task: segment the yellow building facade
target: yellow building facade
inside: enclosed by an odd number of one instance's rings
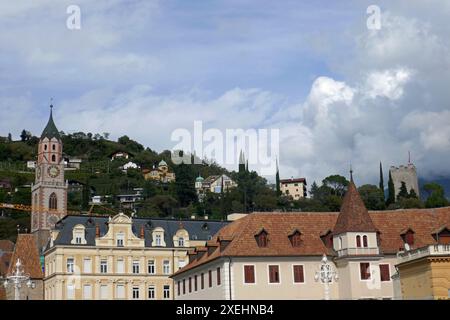
[[[403,299],[450,299],[450,244],[435,244],[399,255],[400,262],[397,266],[400,278],[401,288]]]
[[[67,216],[58,223],[52,233],[50,242],[45,254],[44,296],[46,300],[169,300],[174,298],[173,280],[168,277],[188,263],[187,253],[190,248],[204,244],[226,223],[217,221],[188,220],[180,221],[165,219],[133,219],[123,214],[119,214],[112,218],[81,216]]]

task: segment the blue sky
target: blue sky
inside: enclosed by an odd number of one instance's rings
[[[376,183],[378,162],[382,161],[387,166],[406,162],[408,149],[412,152],[414,161],[423,175],[450,175],[450,170],[441,159],[449,156],[450,141],[447,134],[450,126],[448,85],[450,65],[448,52],[450,47],[448,19],[450,6],[446,0],[412,1],[170,1],[135,0],[88,1],[19,0],[0,3],[0,130],[0,136],[12,132],[16,138],[24,127],[38,135],[46,121],[50,97],[54,97],[55,117],[60,129],[66,131],[110,132],[113,139],[125,134],[156,150],[171,149],[170,134],[177,128],[192,128],[194,120],[202,120],[210,128],[280,128],[280,164],[282,177],[305,176],[310,180],[319,180],[331,173],[346,174],[351,161],[360,181]],[[382,29],[375,32],[366,28],[366,8],[371,4],[378,4],[382,11]],[[66,7],[73,3],[81,8],[81,30],[68,30]]]

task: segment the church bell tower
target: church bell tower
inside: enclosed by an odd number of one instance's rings
[[[35,183],[32,187],[32,203],[31,226],[31,231],[37,234],[40,247],[44,246],[48,239],[51,229],[53,229],[57,221],[66,215],[67,211],[67,193],[68,185],[64,178],[64,160],[62,154],[63,150],[63,146],[60,134],[54,122],[52,113],[53,107],[51,104],[51,108],[49,120],[40,138],[38,146],[38,152],[35,177]]]

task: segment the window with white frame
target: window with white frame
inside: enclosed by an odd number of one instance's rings
[[[67,298],[68,300],[72,300],[75,299],[75,285],[71,284],[68,284],[67,287]]]
[[[92,271],[92,260],[89,258],[84,258],[83,263],[83,269],[84,273],[91,273]]]
[[[125,237],[123,233],[118,233],[116,236],[117,247],[124,247],[124,237]]]
[[[83,225],[76,225],[73,229],[72,233],[72,237],[71,244],[81,245],[87,243],[85,237],[85,226]]]
[[[121,284],[118,284],[116,287],[116,298],[119,299],[125,299],[125,285]]]
[[[83,299],[87,300],[92,299],[92,286],[90,284],[86,284],[84,285],[83,286]]]
[[[170,261],[168,260],[164,260],[163,263],[163,274],[167,275],[170,274]]]
[[[133,275],[134,274],[139,274],[140,270],[138,269],[140,269],[140,265],[139,261],[135,260],[137,261],[133,261],[132,268]]]
[[[72,258],[68,258],[67,261],[67,272],[69,273],[73,273],[74,271],[74,259]]]
[[[156,273],[155,266],[155,261],[153,260],[148,260],[148,273],[153,275],[154,274]]]
[[[155,237],[155,242],[156,246],[161,246],[162,244],[162,236],[161,234],[157,234]]]
[[[168,285],[164,285],[163,290],[163,298],[166,299],[170,299],[170,286]]]
[[[108,299],[108,286],[106,285],[101,285],[100,288],[100,299],[104,300],[107,299]]]
[[[132,290],[132,298],[135,299],[139,299],[139,287],[133,287]]]
[[[100,263],[100,273],[107,273],[108,271],[108,265],[107,260],[101,260]]]
[[[184,239],[183,237],[179,237],[178,242],[178,247],[184,247],[185,243]]]
[[[122,259],[118,259],[117,262],[117,270],[116,272],[121,274],[125,273],[125,271],[124,260]]]
[[[155,286],[151,285],[153,286],[149,286],[148,289],[148,299],[152,300],[156,299],[155,290]]]

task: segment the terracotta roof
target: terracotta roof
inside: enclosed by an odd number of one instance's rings
[[[9,267],[12,255],[12,252],[7,252],[0,255],[0,277],[4,277],[8,272]]]
[[[335,227],[333,229],[333,234],[338,234],[346,232],[376,232],[377,230],[374,225],[363,202],[355,185],[352,180],[348,186],[348,190],[345,195],[341,207],[340,213],[337,220]]]
[[[175,274],[176,275],[221,257],[272,256],[319,256],[325,253],[334,256],[334,251],[326,247],[321,238],[325,230],[332,230],[338,219],[339,213],[334,212],[322,213],[316,212],[282,213],[253,213],[222,228],[211,240],[215,242],[227,240],[231,242],[226,246],[216,248],[211,254],[205,253],[200,259],[196,259]],[[404,245],[401,235],[405,228],[411,228],[414,232],[414,249],[436,243],[432,233],[441,226],[450,224],[450,207],[431,209],[416,209],[381,211],[373,211],[366,213],[372,224],[373,230],[379,230],[380,246],[381,254],[396,254]],[[258,247],[254,235],[263,228],[267,231],[269,241],[267,247]],[[302,245],[298,247],[293,247],[289,240],[288,235],[295,229],[301,232]]]
[[[14,243],[12,241],[8,240],[0,240],[0,251],[7,252],[12,252],[14,249]]]
[[[19,234],[17,238],[16,245],[12,256],[11,261],[8,272],[12,273],[16,263],[17,259],[20,259],[23,267],[24,272],[30,274],[31,279],[36,279],[43,278],[42,267],[41,269],[39,253],[36,243],[36,240],[34,234]]]

